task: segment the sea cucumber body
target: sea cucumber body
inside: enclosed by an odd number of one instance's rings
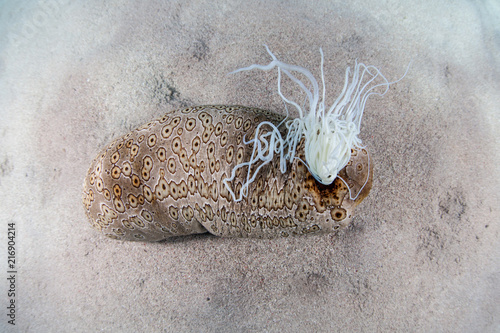
[[[256,127],[263,121],[268,121],[278,126],[285,116],[259,109],[236,106],[199,106],[171,111],[160,118],[150,122],[114,141],[94,159],[84,181],[83,201],[90,224],[108,237],[125,240],[158,241],[169,237],[208,232],[218,236],[272,238],[272,237],[333,232],[347,225],[351,221],[354,207],[366,197],[371,187],[372,167],[366,149],[353,150],[350,162],[339,174],[347,183],[352,192],[338,177],[331,185],[325,186],[316,181],[301,161],[297,159],[287,165],[287,172],[281,173],[279,166],[279,156],[258,171],[256,180],[250,184],[247,195],[241,202],[235,202],[222,181],[229,177],[235,165],[250,160],[253,144],[244,143],[254,136]],[[231,183],[231,187],[237,195],[246,178],[248,167],[242,167],[237,170],[235,179]],[[304,161],[303,141],[297,149],[297,156]]]

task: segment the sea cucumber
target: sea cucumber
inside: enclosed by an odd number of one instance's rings
[[[200,106],[170,111],[162,117],[146,124],[114,141],[94,159],[84,181],[83,201],[90,224],[108,237],[123,240],[158,241],[170,237],[208,232],[218,236],[268,238],[307,234],[317,234],[335,232],[350,223],[354,209],[368,194],[371,188],[373,164],[365,148],[352,148],[350,160],[330,185],[322,184],[313,177],[305,164],[304,137],[297,142],[295,158],[286,162],[287,172],[281,172],[279,154],[269,163],[244,165],[252,157],[255,129],[263,122],[269,122],[285,137],[287,129],[283,120],[285,116],[269,111],[254,108],[221,105],[217,106]],[[248,186],[240,202],[235,200],[234,193],[239,193],[246,182]],[[264,124],[260,129],[262,133],[275,131],[271,125]],[[247,182],[249,174],[255,174],[255,181]],[[234,169],[234,178],[225,185],[224,180],[230,179]]]
[[[108,237],[126,240],[158,241],[169,237],[209,232],[218,236],[269,238],[283,236],[335,232],[351,222],[354,208],[368,195],[372,185],[373,164],[359,137],[361,121],[367,100],[372,94],[382,96],[389,90],[389,86],[401,80],[409,70],[397,81],[389,82],[376,67],[356,62],[353,72],[347,67],[342,91],[329,107],[326,103],[323,53],[321,49],[321,86],[309,70],[282,62],[265,46],[273,61],[266,65],[251,65],[234,72],[257,69],[266,71],[277,68],[278,76],[278,94],[285,103],[286,115],[259,109],[240,106],[200,106],[171,111],[161,118],[146,124],[114,141],[95,158],[84,182],[83,202],[91,225]],[[292,81],[306,95],[302,106],[282,94],[281,87],[282,76]],[[298,112],[298,117],[293,118],[288,115],[288,105]],[[307,79],[305,84],[297,76]]]

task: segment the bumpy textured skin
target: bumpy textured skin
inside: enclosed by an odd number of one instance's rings
[[[243,143],[243,137],[247,140],[253,138],[256,126],[264,120],[278,125],[284,117],[278,114],[260,109],[237,106],[200,106],[171,111],[160,118],[150,122],[114,141],[95,158],[84,181],[83,201],[90,224],[109,238],[125,240],[156,241],[175,236],[209,232],[217,236],[269,238],[283,236],[335,232],[350,223],[354,209],[369,193],[372,180],[372,166],[366,149],[354,150],[350,162],[339,174],[350,185],[352,201],[346,185],[338,178],[329,186],[322,185],[315,180],[301,161],[297,159],[287,165],[287,173],[281,174],[278,157],[259,171],[256,179],[249,187],[248,196],[240,202],[234,202],[222,180],[230,176],[235,165],[249,160],[253,145]],[[238,170],[231,186],[237,194],[246,177],[247,167]],[[302,141],[297,148],[297,156],[304,160],[303,145]]]

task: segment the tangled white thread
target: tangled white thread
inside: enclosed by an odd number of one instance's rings
[[[239,69],[229,74],[256,69],[267,71],[277,67],[278,71],[278,93],[284,102],[293,106],[298,111],[299,117],[294,119],[288,119],[288,109],[286,118],[277,126],[267,121],[261,122],[256,128],[254,138],[248,141],[244,140],[244,144],[254,144],[250,160],[236,165],[233,169],[230,177],[223,180],[234,201],[238,202],[248,195],[248,187],[255,179],[260,169],[272,161],[275,154],[279,154],[280,162],[280,171],[285,174],[287,161],[293,162],[298,143],[303,137],[305,141],[305,161],[302,161],[316,180],[323,184],[328,185],[332,183],[351,158],[351,149],[363,148],[361,139],[358,137],[364,109],[368,97],[374,94],[382,96],[388,91],[390,85],[400,81],[408,73],[409,66],[403,76],[395,82],[389,82],[376,67],[365,65],[356,61],[352,77],[350,67],[346,69],[344,88],[341,93],[329,109],[325,109],[324,55],[320,47],[321,61],[322,94],[320,100],[320,92],[318,83],[310,71],[302,67],[283,63],[264,45],[272,60],[268,65],[253,65]],[[295,102],[288,99],[281,93],[281,71],[305,92],[307,106],[306,111]],[[248,167],[246,179],[237,198],[229,183],[235,179],[237,170],[244,167]],[[291,72],[297,72],[306,77],[312,87],[312,91],[303,83]],[[284,123],[286,128],[286,138],[282,137],[278,128]],[[378,77],[382,78],[382,83],[372,84]],[[252,174],[252,165],[261,162]],[[373,91],[379,87],[386,87],[382,92]],[[265,130],[265,126],[271,128]]]

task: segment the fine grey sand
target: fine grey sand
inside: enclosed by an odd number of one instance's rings
[[[0,261],[2,265],[0,332],[480,332],[500,332],[500,209],[499,190],[500,140],[500,6],[496,1],[468,2],[435,1],[424,4],[372,1],[142,1],[4,1],[0,3],[0,143]],[[255,71],[226,75],[237,68],[271,61],[262,44],[267,44],[280,60],[308,68],[319,78],[320,46],[324,52],[328,98],[333,102],[343,86],[345,69],[357,60],[378,67],[390,81],[400,78],[411,61],[409,73],[383,97],[372,96],[367,103],[360,136],[374,158],[373,190],[357,209],[352,225],[337,235],[267,240],[218,238],[210,235],[186,236],[157,243],[123,242],[105,238],[88,225],[81,200],[82,181],[94,156],[112,140],[174,108],[204,104],[238,104],[285,112],[276,88],[276,72]],[[15,297],[9,297],[7,225],[15,223]],[[15,326],[8,323],[9,303],[15,300]],[[291,84],[283,88],[290,97],[297,93]]]

